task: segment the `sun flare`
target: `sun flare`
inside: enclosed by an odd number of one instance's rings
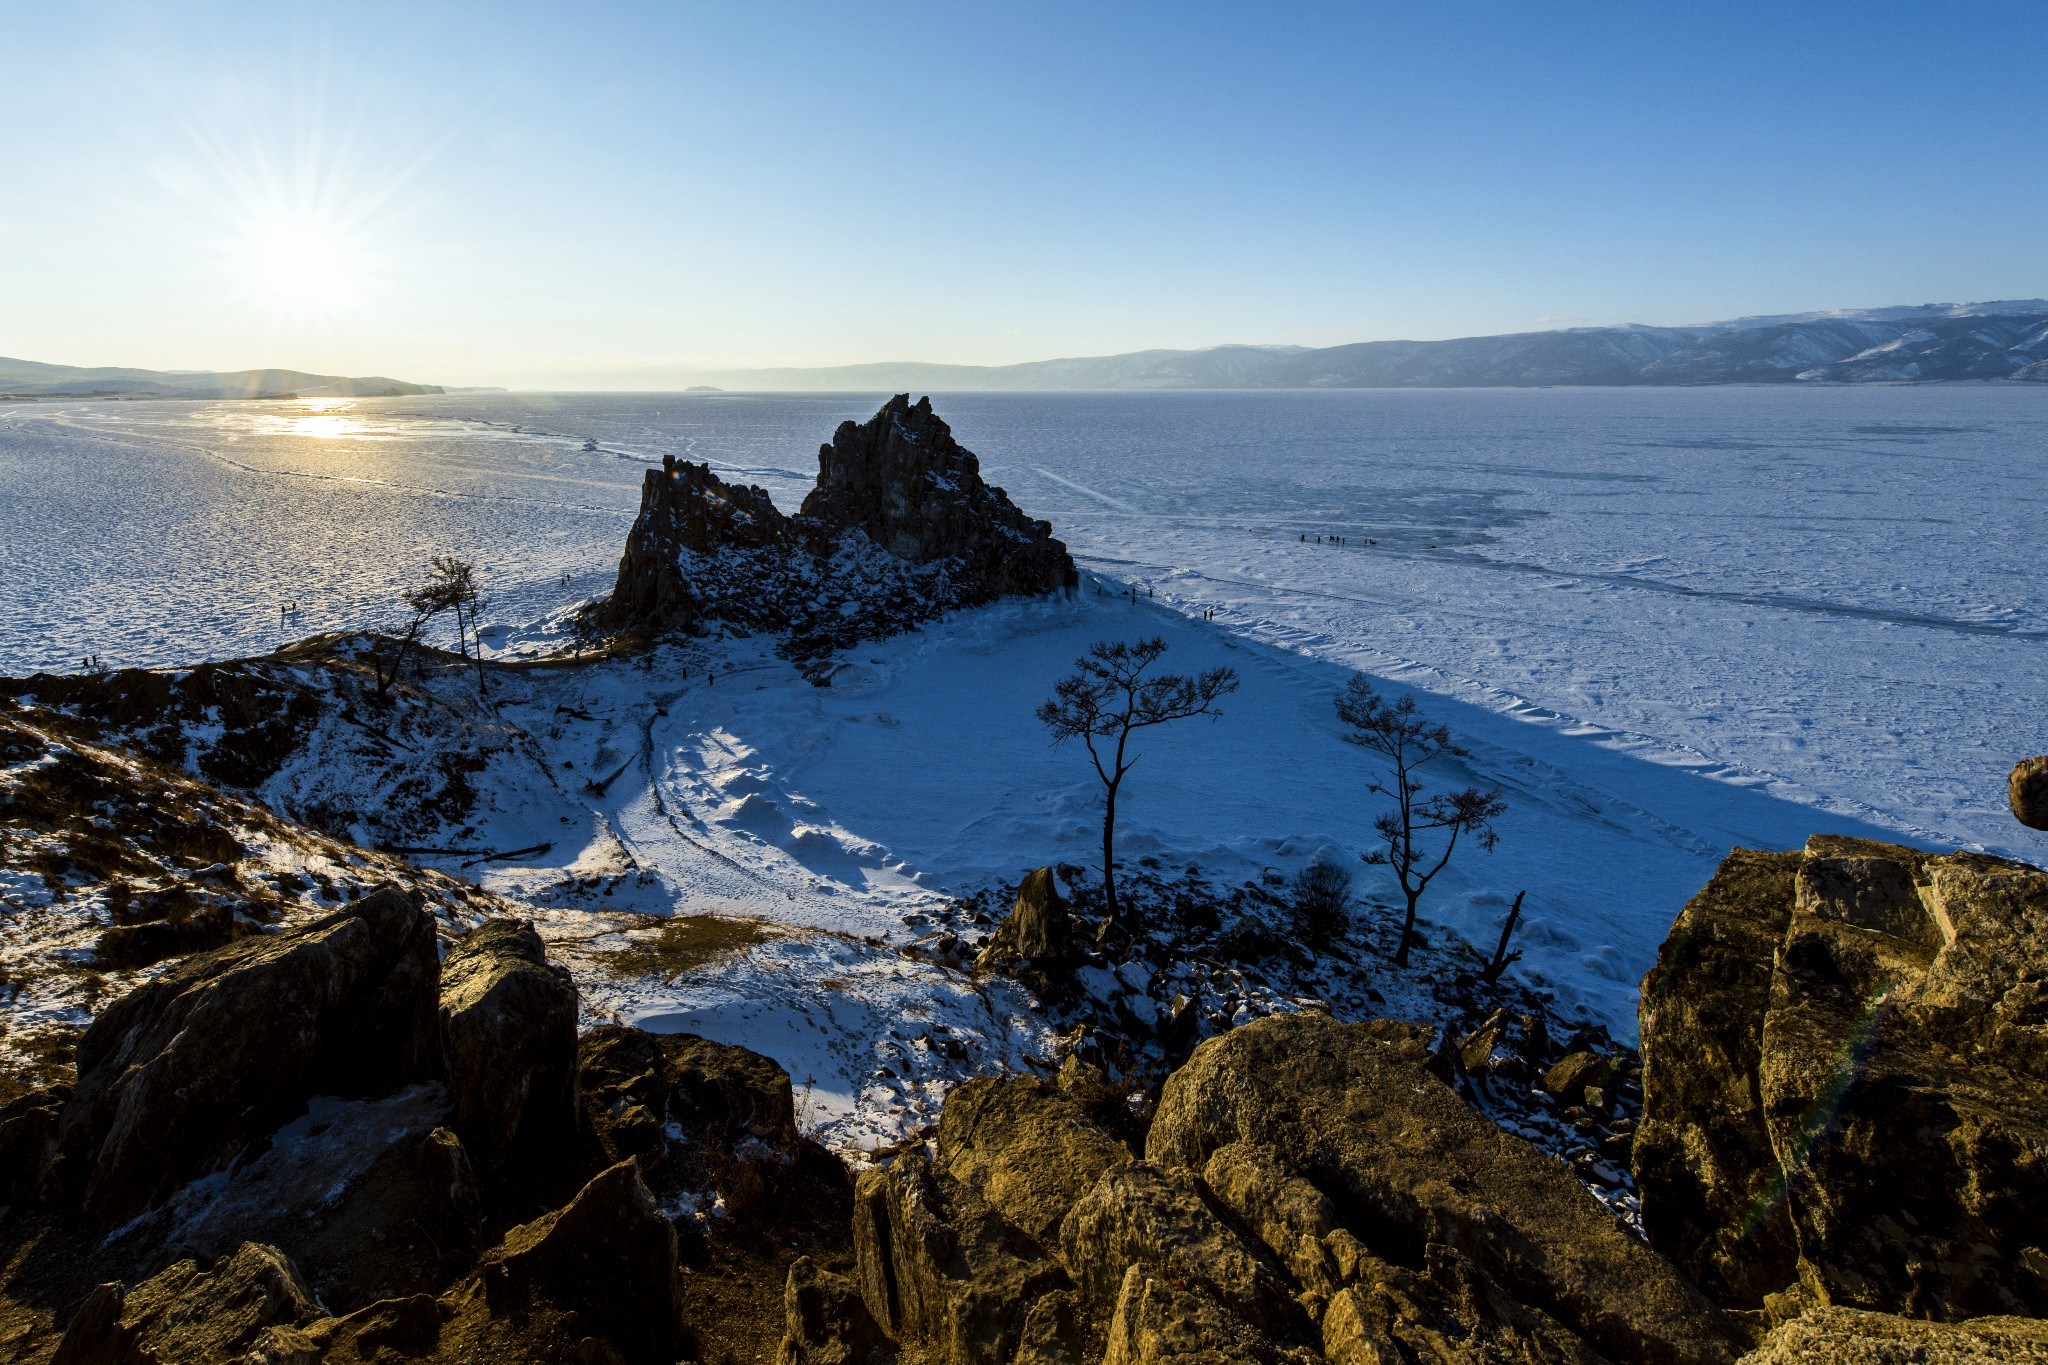
[[[360,259],[342,234],[321,224],[302,220],[276,220],[263,224],[250,235],[246,244],[246,266],[252,288],[283,308],[314,312],[336,312],[351,309],[361,301],[362,273]]]

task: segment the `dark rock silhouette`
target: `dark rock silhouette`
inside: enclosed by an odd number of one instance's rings
[[[630,532],[614,589],[598,616],[609,629],[647,633],[700,630],[712,620],[740,630],[789,634],[799,654],[816,654],[855,640],[907,629],[950,609],[986,603],[1002,596],[1046,594],[1079,582],[1070,557],[1045,522],[1030,519],[980,476],[978,460],[956,442],[928,403],[899,394],[866,423],[846,422],[820,451],[818,482],[794,518],[781,513],[763,489],[723,482],[704,465],[668,460],[645,478],[640,512]]]
[[[969,585],[969,595],[984,600],[1006,595],[1041,595],[1076,584],[1077,576],[1063,544],[1051,538],[1051,523],[1029,519],[1011,503],[1006,493],[981,479],[977,457],[959,445],[926,396],[913,405],[906,394],[898,394],[865,423],[844,422],[819,452],[818,484],[802,504],[802,515],[830,527],[859,530],[892,555],[918,563],[952,559]]]
[[[74,1314],[53,1360],[53,1365],[178,1365],[243,1359],[275,1327],[293,1328],[325,1316],[289,1258],[275,1248],[251,1242],[206,1270],[191,1258],[178,1261],[129,1291],[118,1283],[102,1284]]]
[[[503,1244],[484,1255],[477,1274],[494,1318],[516,1320],[546,1306],[568,1312],[571,1332],[607,1340],[626,1365],[671,1365],[683,1328],[675,1232],[629,1161],[609,1168],[592,1179],[566,1207],[507,1233]]]

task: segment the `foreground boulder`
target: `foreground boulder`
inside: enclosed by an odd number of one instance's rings
[[[914,1150],[859,1177],[855,1214],[857,1277],[867,1313],[907,1349],[948,1365],[1329,1360],[1344,1365],[1510,1360],[1666,1362],[1687,1365],[1734,1361],[1741,1335],[1671,1264],[1631,1237],[1562,1167],[1475,1113],[1432,1073],[1428,1030],[1406,1025],[1343,1025],[1317,1013],[1266,1018],[1204,1043],[1167,1082],[1140,1162],[1062,1088],[1031,1078],[973,1080],[950,1095],[931,1156]],[[812,1321],[785,1346],[786,1353],[830,1335]]]
[[[455,1127],[470,1154],[486,1175],[565,1151],[576,1133],[577,991],[565,968],[547,962],[541,938],[526,921],[501,919],[480,924],[451,947],[443,964],[439,1000],[440,1032]]]
[[[819,1269],[810,1257],[798,1257],[789,1269],[785,1292],[785,1333],[777,1365],[883,1365],[896,1359],[891,1345],[868,1311],[856,1285],[845,1277]]]
[[[1681,915],[1641,993],[1644,1113],[1634,1157],[1647,1235],[1730,1305],[1825,1303],[1946,1321],[1997,1314],[2048,1315],[2044,1222],[2048,1223],[2048,948],[2048,873],[1978,854],[1935,855],[1900,846],[1817,835],[1800,854],[1734,853]]]
[[[1413,1352],[1425,1352],[1436,1321],[1541,1359],[1560,1340],[1619,1361],[1676,1362],[1731,1360],[1736,1353],[1736,1330],[1672,1265],[1635,1240],[1558,1164],[1476,1114],[1431,1072],[1428,1031],[1398,1024],[1343,1025],[1315,1012],[1268,1017],[1203,1044],[1165,1086],[1147,1141],[1147,1157],[1159,1167],[1209,1174],[1208,1184],[1312,1294],[1325,1297],[1320,1330],[1357,1330],[1350,1321],[1330,1322],[1339,1296],[1360,1325]]]
[[[344,1314],[383,1299],[438,1292],[473,1267],[480,1245],[482,1197],[461,1141],[445,1125],[450,1109],[440,1085],[426,1082],[375,1100],[314,1099],[305,1114],[268,1137],[262,1152],[221,1177],[185,1187],[150,1216],[124,1230],[123,1243],[178,1247],[207,1259],[227,1255],[244,1241],[264,1242],[289,1257],[322,1305]]]
[[[408,895],[387,887],[302,928],[251,938],[187,959],[123,996],[96,1018],[78,1046],[76,1094],[64,1108],[59,1130],[60,1175],[82,1194],[87,1217],[103,1224],[125,1221],[185,1182],[228,1165],[249,1143],[295,1115],[311,1095],[377,1095],[437,1071],[436,1007],[439,967],[433,920]]]
[[[790,1205],[781,1211],[807,1218],[814,1203],[817,1217],[841,1220],[850,1214],[850,1192],[843,1164],[798,1131],[791,1081],[786,1070],[760,1053],[690,1035],[659,1035],[609,1024],[592,1030],[579,1042],[580,1087],[585,1121],[607,1161],[634,1161],[660,1202],[678,1214],[750,1214]]]

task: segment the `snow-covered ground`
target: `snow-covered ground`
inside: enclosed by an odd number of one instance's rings
[[[550,853],[486,872],[487,887],[539,907],[566,944],[576,915],[599,909],[766,915],[792,930],[712,971],[598,991],[600,1013],[757,1044],[811,1083],[818,1114],[870,1142],[931,1109],[919,1069],[876,1056],[872,1027],[921,1057],[935,1046],[922,1017],[971,1033],[975,1064],[1015,1066],[1044,1048],[1014,1001],[894,953],[943,899],[1050,861],[1090,862],[1100,796],[1080,754],[1051,747],[1030,711],[1091,640],[1163,634],[1174,667],[1236,666],[1245,681],[1221,719],[1151,732],[1123,803],[1121,853],[1196,864],[1225,883],[1365,849],[1374,812],[1365,757],[1339,741],[1331,700],[1352,667],[1417,695],[1471,750],[1464,777],[1500,784],[1511,806],[1496,853],[1463,852],[1424,905],[1430,921],[1487,947],[1513,894],[1529,892],[1523,974],[1630,1034],[1637,983],[1676,911],[1731,845],[1787,847],[1822,829],[2044,859],[2048,844],[2003,811],[2003,775],[2015,756],[2048,750],[2048,583],[2038,571],[2048,472],[2048,393],[2008,388],[1853,389],[953,396],[937,404],[992,479],[1069,541],[1090,579],[1079,599],[998,605],[846,653],[828,688],[813,687],[758,640],[701,640],[633,665],[536,672],[504,696],[504,715],[539,738],[558,777],[498,849],[552,839]],[[285,634],[364,623],[433,549],[474,553],[494,584],[493,650],[515,654],[548,641],[550,613],[607,585],[647,464],[679,453],[765,484],[786,508],[808,487],[816,444],[877,400],[816,395],[405,399],[337,405],[41,404],[0,411],[0,672],[59,666],[95,650],[114,663],[172,661],[269,647],[279,600],[302,605]],[[1359,866],[1362,891],[1387,900],[1384,875]]]

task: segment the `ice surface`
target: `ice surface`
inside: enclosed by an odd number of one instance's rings
[[[1350,667],[1413,690],[1470,747],[1469,776],[1502,784],[1511,806],[1498,853],[1462,855],[1424,905],[1431,920],[1486,946],[1515,891],[1529,890],[1524,972],[1628,1031],[1636,983],[1677,910],[1731,845],[1790,847],[1818,829],[1986,849],[2040,861],[2048,844],[2003,811],[2003,776],[2014,757],[2048,749],[2048,585],[2039,569],[2048,458],[2048,389],[1882,388],[939,396],[938,408],[1023,508],[1053,521],[1090,575],[1080,600],[1002,605],[845,653],[828,689],[810,686],[760,641],[703,641],[658,655],[656,672],[620,667],[506,696],[506,714],[539,735],[568,688],[604,725],[566,726],[560,755],[581,776],[637,763],[603,798],[578,796],[575,836],[541,863],[494,869],[491,888],[544,902],[567,875],[619,877],[616,900],[641,908],[770,914],[807,935],[748,954],[746,971],[612,1004],[619,1016],[782,1046],[820,1107],[855,1125],[867,1064],[803,1020],[880,1018],[908,999],[959,1025],[986,1005],[892,952],[919,906],[1048,860],[1090,861],[1099,795],[1078,754],[1051,748],[1029,711],[1093,638],[1162,633],[1178,667],[1232,663],[1246,679],[1221,720],[1153,732],[1127,794],[1121,849],[1237,878],[1365,848],[1373,812],[1362,754],[1339,743],[1330,702]],[[875,396],[456,396],[330,404],[35,404],[0,412],[0,670],[176,660],[267,648],[279,638],[278,602],[301,604],[283,635],[370,622],[432,551],[475,555],[496,598],[488,640],[502,652],[550,639],[549,614],[608,585],[645,467],[667,454],[709,460],[794,506],[834,425],[872,412]],[[975,1046],[1006,1065],[1037,1046],[996,1022]],[[768,982],[841,982],[827,994]]]

